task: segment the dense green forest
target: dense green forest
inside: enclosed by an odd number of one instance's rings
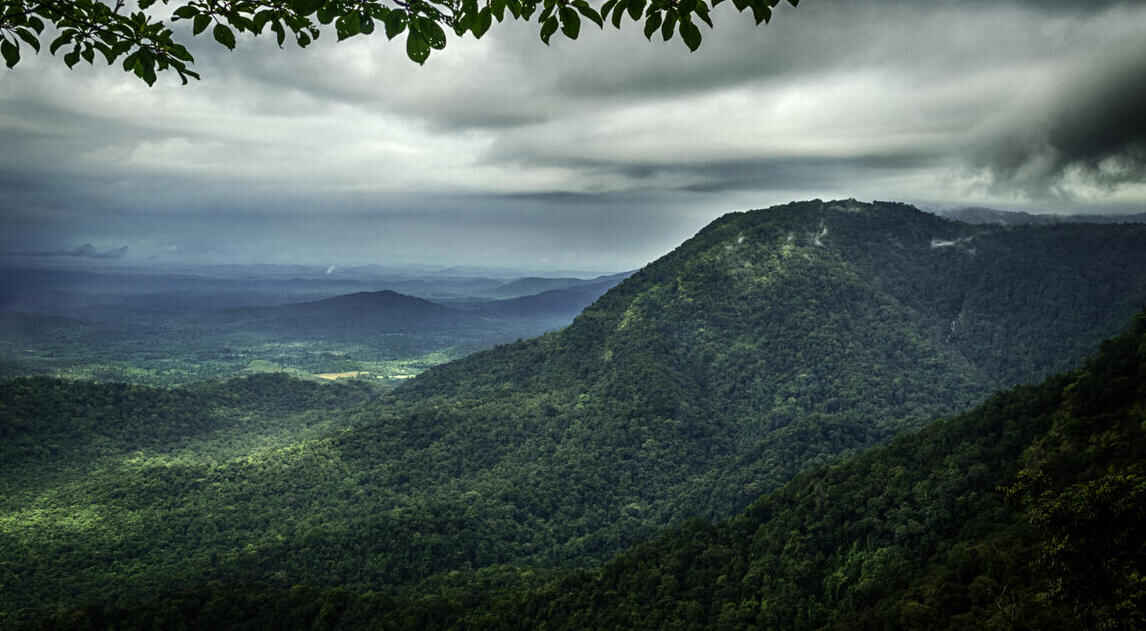
[[[1013,228],[961,225],[900,204],[815,201],[726,216],[607,293],[565,329],[433,368],[387,395],[360,384],[323,385],[277,376],[205,382],[176,390],[31,378],[1,383],[0,621],[35,620],[60,608],[82,619],[168,594],[139,614],[172,617],[171,610],[253,606],[245,598],[268,599],[265,609],[300,621],[335,620],[341,611],[401,611],[390,620],[458,621],[464,612],[506,622],[501,606],[522,608],[538,622],[548,614],[589,628],[653,621],[715,624],[735,594],[727,620],[817,628],[845,618],[887,620],[880,600],[929,555],[947,554],[945,524],[972,509],[1025,545],[1038,546],[1015,519],[1024,492],[1006,473],[1024,466],[1017,455],[1050,425],[1022,424],[1005,431],[948,422],[827,471],[848,473],[851,486],[809,504],[800,489],[827,474],[808,475],[754,505],[748,516],[721,526],[703,525],[735,514],[798,475],[970,407],[995,390],[1070,367],[1146,305],[1146,227],[1081,225]],[[657,590],[630,590],[628,563],[669,564],[660,555],[691,540],[711,552],[700,565],[684,564],[662,589],[673,609],[641,610],[660,601]],[[749,539],[769,560],[731,566],[741,549],[729,543],[764,512],[781,514],[779,501],[793,505],[788,530]],[[849,562],[835,545],[851,515],[831,512],[854,496],[867,498],[859,511],[874,515]],[[675,525],[689,527],[627,553],[600,573],[587,569]],[[897,474],[948,461],[947,476],[922,484]],[[1055,407],[1064,380],[1019,395]],[[1015,486],[1013,503],[996,505],[999,484]],[[790,566],[764,567],[792,545]],[[687,599],[690,575],[712,578]],[[947,579],[928,568],[914,587]],[[580,618],[559,613],[585,610],[582,597],[601,601]],[[914,443],[944,434],[930,454]],[[987,419],[1002,397],[971,415]],[[841,573],[830,590],[821,571]],[[615,574],[618,588],[594,591]],[[954,457],[939,448],[969,450]],[[933,608],[923,592],[913,600]]]
[[[1125,334],[1110,341],[1081,370],[997,395],[972,411],[844,461],[803,474],[731,520],[715,524],[695,520],[624,553],[599,569],[564,572],[523,588],[502,570],[465,577],[473,583],[442,581],[402,597],[302,586],[280,588],[264,583],[214,583],[173,591],[144,603],[94,605],[57,612],[35,624],[84,628],[207,628],[638,629],[1141,629],[1146,621],[1146,319],[1143,312]]]

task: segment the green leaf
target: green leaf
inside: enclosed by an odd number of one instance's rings
[[[541,40],[547,45],[549,44],[549,40],[553,33],[555,33],[558,27],[558,21],[556,17],[550,16],[542,25],[540,36]]]
[[[506,7],[506,0],[492,0],[490,6],[491,13],[500,23],[504,18],[504,14]]]
[[[617,0],[617,3],[612,8],[612,22],[615,28],[620,28],[621,23],[625,13],[625,7],[628,1],[629,0]]]
[[[27,24],[33,28],[38,34],[43,32],[45,26],[43,22],[38,16],[32,15],[27,18]]]
[[[20,56],[19,47],[11,42],[7,39],[3,39],[0,43],[0,55],[2,55],[8,68],[12,68],[20,61]]]
[[[799,2],[799,0],[789,0],[789,2],[793,7],[797,7]]]
[[[419,31],[428,44],[431,48],[440,50],[445,48],[447,42],[445,32],[437,22],[427,17],[421,16],[418,18],[419,26]]]
[[[94,60],[94,50],[90,45],[81,50],[81,55],[85,61],[86,61],[90,64],[92,64]]]
[[[17,28],[13,30],[17,35],[31,46],[38,53],[40,50],[40,43],[37,37],[27,28]]]
[[[144,49],[140,51],[137,65],[136,66],[135,73],[141,78],[151,87],[156,81],[155,64],[155,59],[148,50]]]
[[[109,65],[113,64],[118,54],[109,46],[102,42],[96,41],[93,46],[103,54],[108,64]]]
[[[762,22],[769,22],[771,15],[771,9],[765,0],[752,0],[751,5],[756,25],[758,25]]]
[[[334,24],[339,42],[359,34],[361,31],[361,23],[360,16],[356,13],[350,13],[337,18]]]
[[[188,5],[178,7],[173,13],[173,17],[181,19],[192,19],[199,14],[198,8]]]
[[[579,34],[580,26],[580,17],[576,10],[564,5],[560,10],[561,28],[566,37],[572,40],[576,40]]]
[[[188,62],[193,62],[194,58],[185,47],[179,44],[172,44],[169,48],[170,54],[177,59]]]
[[[322,4],[317,11],[317,18],[322,25],[330,24],[338,15],[338,8],[332,4]]]
[[[206,14],[199,14],[194,18],[193,27],[193,35],[198,35],[204,31],[211,23],[211,16]]]
[[[368,15],[363,15],[360,19],[360,32],[365,35],[369,35],[373,33],[375,29],[374,20]]]
[[[630,18],[635,21],[639,20],[646,5],[646,0],[630,0],[627,7]]]
[[[79,60],[79,50],[73,50],[64,55],[64,61],[67,66],[71,69]]]
[[[429,45],[419,32],[411,28],[407,36],[406,43],[407,54],[410,59],[420,65],[424,63],[430,54],[431,49]]]
[[[652,36],[660,27],[663,21],[662,14],[658,12],[654,12],[647,18],[644,29],[644,33],[647,39],[651,39]]]
[[[702,37],[699,28],[691,22],[686,20],[681,20],[679,28],[679,32],[682,39],[691,51],[695,51],[700,45]]]
[[[661,33],[663,41],[668,41],[672,36],[678,18],[675,11],[669,10],[666,14],[664,21],[661,26]]]
[[[407,22],[407,15],[404,11],[392,10],[387,16],[385,20],[385,31],[388,39],[392,39],[401,33],[406,28]]]
[[[296,43],[300,48],[304,48],[308,46],[312,41],[309,35],[304,31],[299,31],[296,36]]]
[[[49,48],[49,52],[54,56],[58,50],[58,49],[70,42],[75,35],[75,31],[70,30],[65,31],[52,42]]]
[[[711,28],[714,26],[709,13],[709,6],[702,0],[698,0],[695,5],[694,10],[697,15]]]
[[[292,10],[301,15],[308,16],[313,14],[321,8],[322,8],[325,0],[290,0],[289,5]]]
[[[601,15],[595,10],[584,0],[576,0],[573,4],[580,13],[585,17],[596,24],[600,28],[604,28],[604,21]]]
[[[285,40],[285,30],[281,21],[276,21],[271,23],[271,30],[275,33],[278,46],[281,48]]]
[[[252,20],[255,33],[260,35],[265,26],[274,16],[274,12],[270,10],[262,10],[255,14]]]
[[[475,38],[480,39],[488,30],[491,26],[492,22],[492,14],[489,8],[484,8],[475,15],[472,25],[472,32]]]
[[[234,33],[226,26],[222,24],[216,24],[213,30],[213,36],[216,41],[229,49],[234,50],[236,43]]]
[[[600,14],[603,19],[607,19],[610,13],[616,5],[619,0],[607,0],[602,6],[600,10]]]

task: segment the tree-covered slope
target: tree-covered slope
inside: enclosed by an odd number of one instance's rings
[[[346,407],[286,415],[308,428],[252,451],[200,458],[193,443],[176,458],[144,449],[20,496],[0,514],[0,541],[15,590],[4,590],[0,609],[141,597],[191,576],[398,592],[431,577],[510,564],[538,568],[589,566],[688,517],[725,518],[804,471],[964,408],[1002,386],[1075,362],[1146,303],[1146,226],[981,227],[956,223],[897,204],[816,201],[726,216],[605,294],[565,329],[432,369],[391,396]]]
[[[1080,370],[996,395],[975,409],[836,464],[808,472],[754,503],[738,517],[715,525],[697,519],[619,555],[599,569],[565,572],[534,588],[507,587],[501,573],[481,572],[464,577],[472,583],[446,580],[398,598],[343,589],[281,588],[267,582],[215,583],[183,587],[146,602],[98,605],[46,614],[28,628],[114,628],[449,629],[832,629],[1032,629],[1141,629],[1146,623],[1146,374],[1146,312]]]
[[[802,469],[849,449],[867,446],[934,417],[960,410],[995,389],[1069,367],[1146,303],[1146,226],[1093,226],[1010,229],[974,227],[945,220],[904,205],[808,202],[724,217],[605,295],[561,332],[478,355],[431,370],[402,393],[402,405],[432,411],[435,453],[491,432],[480,444],[507,471],[539,470],[553,496],[581,495],[589,471],[599,509],[649,524],[663,524],[686,515],[725,516]],[[562,514],[550,526],[586,519],[613,521],[611,517]],[[385,421],[363,431],[361,445],[370,445],[369,433],[393,431]]]
[[[1141,629],[1146,622],[1146,338],[1146,316],[1142,314],[1127,333],[1107,343],[1083,370],[998,395],[973,411],[838,464],[802,476],[751,506],[742,516],[714,526],[698,521],[616,558],[599,571],[564,579],[527,595],[516,594],[478,612],[454,611],[456,628],[639,629],[689,628],[794,629]]]

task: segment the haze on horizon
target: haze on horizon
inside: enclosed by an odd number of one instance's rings
[[[246,40],[231,54],[201,37],[192,48],[204,79],[185,87],[166,76],[152,89],[115,67],[68,69],[45,52],[0,75],[0,252],[126,251],[124,262],[501,265],[527,268],[613,271],[636,268],[670,250],[720,214],[814,197],[898,200],[930,208],[982,205],[1037,213],[1146,212],[1146,92],[1136,87],[1146,73],[1146,4],[1122,1],[1011,0],[962,2],[809,0],[796,9],[782,7],[769,25],[758,29],[726,3],[713,12],[717,25],[694,55],[677,42],[649,43],[633,25],[543,47],[532,25],[502,25],[481,41],[458,40],[420,68],[406,60],[401,46],[377,36],[336,43],[326,37],[309,50],[277,49],[271,40]]]

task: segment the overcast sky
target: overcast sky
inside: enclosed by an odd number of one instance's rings
[[[758,28],[726,2],[713,12],[716,27],[692,55],[679,41],[648,43],[633,24],[543,46],[533,25],[502,24],[480,41],[455,39],[422,68],[406,60],[403,45],[378,35],[336,43],[330,32],[311,48],[278,50],[271,41],[244,39],[232,53],[201,37],[191,47],[204,80],[183,87],[173,75],[150,87],[116,68],[65,65],[44,53],[0,74],[0,251],[70,251],[88,242],[100,252],[128,246],[127,261],[490,264],[608,271],[637,267],[666,252],[722,213],[817,197],[899,200],[930,207],[981,205],[1041,212],[1146,212],[1146,3],[1051,0],[805,0],[798,9],[782,6],[770,25]]]

